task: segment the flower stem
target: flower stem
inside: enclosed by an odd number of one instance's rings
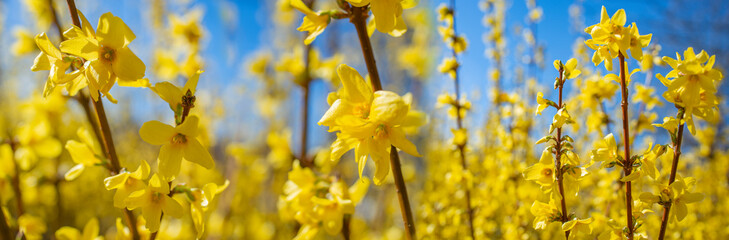
[[[560,221],[564,223],[568,221],[568,217],[566,207],[566,201],[564,192],[563,179],[562,165],[561,161],[562,139],[562,127],[558,127],[557,130],[556,148],[555,157],[555,169],[558,186],[560,197],[561,210],[562,214]],[[558,89],[559,93],[558,104],[558,108],[560,109],[564,108],[563,101],[564,69],[560,66],[559,72],[559,76],[558,80],[559,82]],[[569,240],[570,230],[565,231],[565,238]]]
[[[102,146],[105,146],[105,153],[107,157],[111,162],[111,174],[116,174],[120,172],[121,168],[114,144],[110,129],[103,105],[103,103],[100,98],[99,101],[92,101],[96,115],[96,121],[98,124],[98,128],[101,133],[101,142]],[[136,227],[136,219],[131,211],[125,208],[123,211],[132,236],[132,239],[137,240],[139,239],[139,234]],[[74,0],[67,0],[70,14],[74,25],[80,28],[82,27],[80,21]]]
[[[6,219],[5,212],[0,210],[0,236],[2,236],[2,239],[12,239],[12,234],[10,228]]]
[[[351,7],[352,11],[352,16],[350,20],[355,26],[366,64],[370,77],[373,88],[376,91],[382,90],[382,86],[378,72],[374,55],[366,27],[365,21],[367,17],[367,6],[363,7]],[[406,187],[403,178],[399,156],[396,148],[391,145],[390,154],[390,162],[398,195],[403,222],[407,231],[406,238],[409,240],[416,239],[416,234],[414,222]]]
[[[671,172],[669,178],[669,186],[675,181],[678,163],[679,158],[681,154],[681,148],[684,128],[683,117],[685,113],[683,109],[679,109],[679,112],[677,117],[680,124],[678,130],[677,135],[677,139],[673,143],[674,154],[672,163]],[[661,221],[661,225],[658,239],[660,240],[664,239],[665,233],[668,223],[671,206],[671,201],[670,203],[665,204],[663,214]]]
[[[23,201],[22,192],[20,188],[20,169],[17,162],[15,158],[15,154],[17,149],[17,143],[11,135],[9,142],[13,156],[11,161],[13,165],[14,170],[14,174],[11,179],[12,188],[14,193],[17,207],[17,212],[18,216],[23,215],[24,211],[24,206]]]
[[[457,129],[459,130],[463,129],[461,110],[462,108],[460,101],[460,84],[458,72],[458,67],[455,67],[454,82],[456,103],[455,105],[456,111]],[[465,177],[463,181],[463,186],[465,194],[469,225],[469,231],[471,239],[475,240],[473,221],[473,209],[471,205],[471,195],[467,179]],[[457,40],[456,22],[455,11],[455,0],[450,0],[450,8],[452,16],[453,36],[452,40],[454,44]],[[457,147],[459,151],[461,165],[464,171],[468,171],[465,153],[465,144],[459,144]],[[454,46],[452,49],[452,57],[457,61],[457,53]]]
[[[302,86],[303,88],[302,99],[303,109],[302,107],[301,119],[302,123],[300,147],[300,164],[304,167],[313,167],[313,158],[311,161],[307,158],[308,128],[309,104],[310,84],[312,80],[311,73],[311,68],[310,64],[311,60],[311,44],[304,44],[304,62],[305,66],[303,78],[303,82]],[[307,7],[312,8],[314,4],[315,0],[311,0],[305,3]]]
[[[624,161],[623,168],[625,176],[629,176],[632,171],[632,164],[633,164],[630,153],[629,113],[628,110],[628,93],[626,79],[626,66],[625,57],[619,52],[620,68],[621,90],[622,96],[621,107],[622,107],[624,147]],[[632,185],[630,180],[625,183],[626,190],[627,234],[628,239],[632,240],[634,236],[634,226],[632,212],[632,207],[633,203],[632,196]]]

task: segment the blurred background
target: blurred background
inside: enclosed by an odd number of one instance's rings
[[[216,161],[216,168],[209,171],[185,162],[181,181],[189,184],[230,181],[230,185],[215,202],[206,236],[215,239],[291,239],[299,228],[293,220],[280,217],[278,201],[294,158],[301,159],[302,142],[320,174],[337,176],[350,185],[359,179],[353,153],[346,154],[338,163],[328,160],[329,145],[337,137],[316,123],[328,108],[327,95],[341,86],[335,71],[338,64],[347,64],[366,76],[366,69],[353,25],[347,20],[334,20],[312,45],[317,61],[307,99],[301,86],[296,83],[302,64],[305,34],[296,30],[304,16],[283,1],[240,1],[148,0],[99,1],[77,0],[77,7],[95,27],[100,16],[108,11],[122,18],[137,37],[129,46],[146,63],[146,76],[152,84],[166,80],[181,86],[197,69],[202,69],[194,112],[200,116],[204,132],[200,138]],[[456,1],[457,32],[467,38],[468,48],[459,58],[461,91],[473,105],[464,121],[469,133],[469,160],[483,170],[472,170],[476,185],[501,184],[511,192],[524,185],[536,190],[536,185],[520,180],[522,169],[535,162],[540,152],[533,142],[546,134],[551,118],[532,115],[537,90],[554,100],[557,92],[550,89],[557,74],[551,62],[576,57],[584,67],[582,80],[595,73],[607,74],[603,66],[596,67],[589,61],[593,52],[582,43],[589,37],[583,29],[599,21],[602,5],[610,14],[624,8],[629,22],[638,24],[641,34],[653,33],[649,51],[656,67],[635,74],[632,80],[655,89],[654,95],[665,104],[635,115],[660,124],[662,117],[675,115],[675,108],[660,97],[665,88],[653,75],[671,71],[660,63],[660,56],[673,56],[689,47],[716,55],[716,67],[723,72],[729,60],[729,1],[525,1]],[[384,88],[402,94],[413,93],[413,108],[426,113],[429,122],[409,138],[426,157],[418,158],[403,154],[404,173],[410,187],[419,231],[433,240],[463,236],[463,221],[457,221],[459,211],[450,212],[438,219],[435,212],[459,208],[458,204],[431,197],[430,193],[463,198],[455,192],[437,192],[432,184],[449,179],[431,180],[435,162],[451,160],[449,143],[455,124],[445,109],[437,107],[438,94],[454,91],[452,80],[437,70],[441,59],[451,53],[439,36],[436,7],[448,1],[420,0],[416,8],[403,10],[408,32],[397,38],[376,31],[371,38]],[[47,73],[29,71],[39,51],[32,38],[44,31],[56,45],[60,40],[56,22],[64,31],[72,25],[65,0],[0,0],[0,128],[11,137],[27,127],[38,128],[35,118],[42,115],[51,119],[41,126],[61,144],[76,138],[76,128],[86,125],[82,107],[72,99],[60,95],[49,100],[41,97]],[[65,149],[55,157],[15,155],[23,178],[25,211],[41,217],[48,227],[47,238],[60,226],[82,227],[93,215],[100,219],[102,235],[113,231],[115,218],[122,214],[110,205],[113,193],[104,189],[102,180],[108,173],[102,168],[90,169],[73,182],[62,180],[62,175],[74,165]],[[155,167],[158,148],[142,141],[137,131],[145,121],[174,122],[168,104],[147,88],[116,87],[111,90],[119,104],[104,103],[123,166],[133,170],[144,159]],[[479,236],[497,238],[535,236],[528,211],[533,194],[502,201],[497,188],[486,187],[476,191],[480,199]],[[357,207],[351,232],[361,232],[355,239],[401,239],[403,231],[392,183],[370,187],[366,198]],[[702,129],[712,129],[695,136],[685,135],[684,150],[692,160],[684,167],[707,168],[712,159],[723,157],[717,173],[716,187],[727,188],[727,131],[723,116],[718,122],[698,121]],[[191,219],[164,219],[164,237],[187,238]],[[579,123],[574,132],[586,140],[579,152],[586,162],[593,142],[606,134]],[[644,142],[669,143],[667,132],[648,126],[634,141],[642,147]],[[614,131],[620,119],[619,95],[603,102]],[[12,217],[17,211],[11,200],[14,195],[5,181],[0,200]],[[707,222],[708,218],[692,220],[709,226],[721,225],[718,235],[705,235],[708,239],[729,234],[725,220]],[[495,157],[514,164],[492,175],[486,162]],[[337,9],[336,0],[316,0],[313,10]],[[719,85],[721,117],[728,113],[724,98],[728,85]],[[724,193],[709,193],[703,204],[726,201]],[[579,81],[564,88],[571,96],[578,96],[584,86]],[[718,206],[699,211],[707,217],[725,210]],[[495,140],[520,131],[518,140]],[[514,212],[498,212],[499,207],[516,205]],[[500,130],[488,129],[495,114]],[[492,148],[510,148],[509,154],[494,153]],[[596,206],[586,206],[577,212],[591,213]],[[629,62],[630,70],[643,65],[635,60]],[[585,109],[578,100],[574,100],[575,109]],[[487,208],[489,200],[500,203]],[[552,116],[555,110],[548,110],[543,115]],[[522,122],[530,126],[517,130]],[[500,176],[491,181],[487,176]]]

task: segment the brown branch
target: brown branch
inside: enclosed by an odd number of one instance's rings
[[[382,90],[382,86],[378,72],[374,55],[367,31],[365,22],[368,14],[367,7],[356,7],[352,6],[352,16],[350,20],[355,26],[366,64],[370,77],[373,88],[376,91]],[[390,162],[398,195],[403,222],[406,229],[406,238],[409,240],[416,239],[416,234],[414,222],[405,184],[403,178],[399,156],[396,148],[391,145],[390,154]]]
[[[11,179],[11,183],[13,191],[15,194],[15,198],[17,207],[18,215],[19,216],[23,215],[24,211],[24,206],[23,201],[22,192],[20,188],[20,169],[17,162],[14,157],[17,149],[17,143],[11,135],[9,142],[13,154],[12,161],[14,170],[14,174]]]
[[[677,171],[678,161],[680,157],[681,153],[681,148],[684,128],[684,124],[680,122],[682,122],[684,117],[685,111],[684,109],[680,109],[677,117],[680,124],[678,130],[676,139],[673,143],[674,154],[672,162],[671,172],[669,178],[669,187],[675,180]],[[669,202],[664,204],[664,208],[663,215],[661,221],[661,225],[658,239],[660,240],[664,239],[665,234],[667,227],[669,219],[669,215],[672,203],[673,202]]]
[[[566,201],[564,192],[563,181],[563,176],[561,159],[562,143],[562,127],[557,128],[557,133],[555,158],[555,175],[557,179],[559,193],[561,197],[560,203],[562,215],[560,221],[563,223],[567,222],[568,218],[566,207]],[[560,109],[564,108],[563,101],[564,70],[560,63],[559,75],[558,82],[559,80],[558,91],[559,91],[558,108]],[[569,240],[570,230],[565,231],[565,238]]]
[[[458,65],[452,70],[455,72],[454,77],[455,97],[455,101],[457,128],[459,130],[463,129],[463,120],[461,114],[462,107],[460,101],[460,84],[458,72]],[[469,233],[472,240],[475,240],[473,217],[473,209],[471,203],[471,195],[467,179],[464,178],[463,183],[465,194],[469,225]],[[455,45],[457,39],[456,23],[455,12],[455,0],[450,0],[450,10],[452,17],[453,35],[452,40]],[[457,147],[459,152],[461,165],[464,171],[468,170],[465,149],[465,144],[459,144]],[[454,45],[452,48],[452,56],[457,63],[457,53]]]
[[[111,175],[118,174],[121,170],[121,168],[113,141],[112,135],[101,99],[98,101],[92,101],[96,114],[96,121],[98,124],[98,128],[101,133],[101,145],[105,145],[105,152],[106,156],[111,162]],[[124,215],[133,238],[135,240],[139,240],[139,234],[136,227],[136,219],[131,211],[125,208],[123,211]],[[74,25],[80,28],[82,28],[74,0],[67,0],[70,14]]]
[[[632,166],[633,162],[631,158],[630,151],[629,115],[628,108],[628,93],[626,79],[626,66],[625,57],[619,52],[621,85],[622,99],[621,103],[623,122],[624,152],[624,157],[623,168],[625,176],[629,176],[632,171]],[[626,190],[627,234],[628,239],[632,240],[634,236],[634,226],[632,212],[632,207],[633,203],[632,196],[632,185],[630,180],[625,183]]]

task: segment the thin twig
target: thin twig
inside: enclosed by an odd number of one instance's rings
[[[457,129],[459,130],[463,129],[463,120],[461,114],[462,107],[460,101],[460,84],[458,72],[458,67],[456,66],[454,70],[454,82],[456,103],[455,104],[456,111]],[[467,215],[469,223],[469,232],[471,239],[475,239],[473,220],[473,209],[471,205],[471,195],[467,179],[464,178],[463,182],[463,186],[465,193],[467,211],[468,215]],[[455,4],[455,0],[450,0],[450,8],[452,19],[453,32],[452,43],[455,44],[458,37],[456,29]],[[468,171],[465,150],[465,144],[459,144],[457,147],[459,152],[461,165],[464,171]],[[457,53],[454,45],[452,48],[452,56],[457,63]]]
[[[680,124],[678,129],[676,141],[673,142],[674,155],[673,157],[671,171],[669,178],[669,187],[675,180],[677,171],[678,161],[681,154],[681,149],[684,127],[684,123],[682,123],[685,114],[685,110],[679,108],[679,112],[677,117]],[[664,208],[659,235],[659,240],[665,239],[664,238],[667,227],[669,219],[669,215],[672,203],[673,202],[669,202],[664,204]]]
[[[365,7],[351,7],[352,11],[352,16],[351,21],[355,26],[371,81],[374,91],[382,90],[382,86],[378,72],[374,55],[367,31],[365,22],[368,12],[366,5]],[[414,222],[405,184],[403,178],[399,156],[396,148],[391,145],[390,154],[390,162],[397,191],[403,220],[406,230],[406,238],[409,240],[416,239],[416,234]]]
[[[562,212],[561,221],[563,223],[567,222],[568,218],[566,207],[566,201],[564,192],[563,181],[563,176],[561,159],[562,143],[562,127],[558,127],[557,130],[556,148],[555,157],[555,174],[558,185],[558,188],[560,196],[561,212]],[[558,79],[559,83],[558,87],[559,95],[558,104],[558,108],[560,109],[564,108],[563,101],[564,70],[562,66],[560,66]],[[569,240],[570,230],[565,231],[565,238]]]
[[[111,161],[112,175],[117,174],[121,171],[121,166],[115,149],[111,132],[101,99],[98,101],[93,101],[92,100],[96,115],[96,123],[98,123],[98,127],[102,137],[100,143],[105,146],[105,156]],[[137,240],[139,239],[139,234],[136,227],[136,219],[131,211],[125,208],[123,212],[132,236],[132,239]],[[82,28],[74,0],[67,0],[70,14],[74,25],[80,28]]]
[[[622,99],[621,104],[623,121],[624,151],[624,159],[623,168],[625,176],[629,176],[632,171],[632,166],[633,162],[631,158],[630,151],[629,115],[628,108],[628,93],[626,79],[626,66],[625,57],[619,52],[621,85]],[[626,190],[627,234],[628,239],[632,240],[634,236],[634,226],[632,212],[632,207],[633,203],[632,198],[632,185],[630,180],[625,183]]]

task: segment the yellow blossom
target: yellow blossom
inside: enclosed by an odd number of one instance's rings
[[[62,227],[55,232],[56,239],[61,240],[93,240],[100,239],[99,232],[99,221],[95,218],[93,218],[88,221],[84,227],[82,232],[75,228],[67,226]]]
[[[346,152],[354,148],[360,176],[363,172],[368,155],[374,160],[376,169],[374,180],[375,184],[379,185],[384,181],[389,172],[389,161],[390,144],[414,156],[419,156],[415,146],[405,138],[404,127],[421,124],[417,122],[408,121],[407,117],[410,107],[404,99],[395,93],[387,91],[379,91],[373,92],[371,87],[359,74],[356,70],[345,65],[340,65],[337,71],[343,85],[343,90],[340,94],[341,98],[333,102],[331,106],[317,124],[328,126],[330,131],[340,131],[336,140],[333,144],[332,155],[331,159],[338,159]]]
[[[159,172],[164,180],[169,181],[174,180],[179,173],[182,159],[196,163],[208,169],[214,167],[214,162],[211,155],[203,145],[197,140],[199,119],[197,116],[191,115],[183,123],[175,127],[163,123],[158,121],[150,121],[143,124],[139,131],[141,138],[146,142],[155,145],[163,145],[160,149],[158,160]]]
[[[676,53],[676,60],[669,57],[664,57],[663,61],[670,65],[673,69],[665,77],[660,74],[655,75],[668,89],[663,93],[663,97],[668,101],[677,105],[685,109],[684,118],[692,135],[696,132],[692,116],[695,115],[708,121],[712,121],[718,116],[718,99],[715,95],[717,91],[716,85],[722,80],[723,76],[719,70],[713,68],[715,61],[715,56],[709,56],[706,51],[702,51],[697,55],[694,51],[690,46],[683,54],[684,58],[682,61],[680,53]]]
[[[125,208],[125,201],[130,194],[136,191],[144,189],[146,185],[145,185],[144,181],[148,176],[150,172],[150,168],[147,162],[143,160],[140,165],[134,172],[123,171],[115,175],[104,179],[104,184],[107,190],[117,189],[114,195],[114,207],[121,208]]]
[[[154,174],[149,181],[148,185],[142,190],[135,191],[126,199],[125,203],[130,210],[141,208],[142,214],[146,221],[146,227],[152,232],[157,232],[159,228],[162,215],[162,213],[177,218],[182,217],[184,211],[182,207],[176,200],[169,196],[170,190],[168,184],[164,182],[160,175]]]
[[[145,76],[146,65],[130,50],[129,45],[136,37],[129,27],[124,23],[122,19],[110,13],[104,13],[99,20],[95,33],[87,20],[83,17],[83,24],[81,28],[75,26],[63,33],[68,40],[61,43],[60,48],[63,52],[84,58],[87,62],[84,66],[92,97],[96,101],[98,101],[97,89],[109,97],[108,92],[118,79],[120,86],[146,86],[146,80],[141,79]]]

